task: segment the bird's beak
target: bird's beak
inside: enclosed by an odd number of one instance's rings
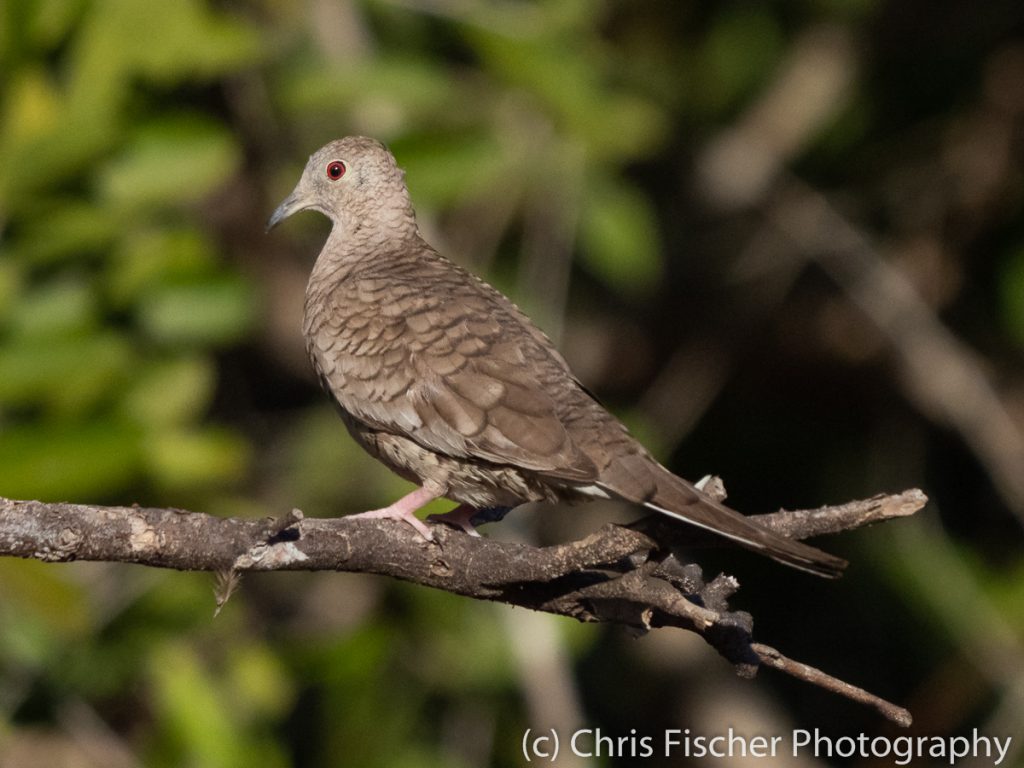
[[[295,190],[278,206],[269,219],[266,225],[267,233],[279,223],[293,214],[308,207],[306,200]]]

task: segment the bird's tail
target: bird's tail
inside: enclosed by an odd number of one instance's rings
[[[648,508],[726,537],[753,551],[763,554],[786,565],[828,578],[838,578],[848,563],[844,560],[813,547],[775,534],[705,494],[686,481],[662,468],[663,472],[658,478],[658,489],[652,498],[642,502]]]

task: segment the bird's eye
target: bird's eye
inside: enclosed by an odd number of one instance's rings
[[[339,180],[343,176],[346,171],[346,167],[344,163],[340,161],[331,161],[326,168],[326,173],[328,178],[333,181]]]

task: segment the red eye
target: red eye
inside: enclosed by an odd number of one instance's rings
[[[326,172],[328,178],[333,181],[340,179],[346,171],[346,167],[344,163],[340,161],[332,161],[327,165]]]

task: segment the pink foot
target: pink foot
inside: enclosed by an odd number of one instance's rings
[[[474,526],[471,521],[478,511],[475,507],[470,506],[466,504],[462,504],[446,513],[431,515],[426,519],[431,522],[438,522],[447,524],[461,529],[472,536],[481,537]]]
[[[424,487],[421,487],[406,495],[387,507],[346,516],[352,518],[379,519],[394,519],[403,521],[409,524],[427,541],[434,541],[434,536],[426,524],[415,516],[414,512],[441,495]]]

